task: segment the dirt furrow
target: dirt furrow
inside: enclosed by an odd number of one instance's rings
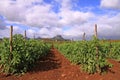
[[[30,71],[21,76],[17,76],[11,75],[13,76],[6,76],[8,77],[4,76],[6,75],[0,74],[0,80],[119,80],[120,78],[120,63],[117,62],[113,60],[108,60],[113,64],[114,64],[113,68],[109,69],[112,71],[106,74],[102,75],[98,74],[98,73],[90,75],[86,73],[81,70],[80,71],[80,66],[71,64],[69,60],[67,60],[62,54],[61,55],[57,49],[53,48],[54,49],[51,49],[50,53],[46,56],[37,61],[36,66]]]

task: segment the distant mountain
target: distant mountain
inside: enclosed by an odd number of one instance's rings
[[[61,35],[57,35],[51,39],[56,40],[67,40],[65,39],[61,36]]]
[[[43,39],[41,37],[37,37],[36,39]]]
[[[52,38],[40,38],[42,37],[35,38],[35,39],[47,41],[55,40],[56,42],[56,40],[59,41],[71,41],[68,39],[64,39],[61,35],[57,35]]]
[[[2,38],[0,38],[0,41],[2,41]]]

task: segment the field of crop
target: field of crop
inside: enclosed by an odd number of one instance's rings
[[[83,77],[88,80],[94,80],[91,76],[91,79],[87,79],[86,76],[90,78],[90,74],[97,76],[98,78],[95,79],[99,80],[99,76],[102,77],[101,75],[95,75],[97,74],[101,74],[106,75],[108,74],[107,72],[117,66],[120,67],[120,42],[116,42],[102,41],[98,39],[95,37],[93,37],[93,39],[89,41],[80,41],[66,42],[68,41],[62,42],[46,42],[38,40],[34,40],[30,39],[31,40],[27,40],[21,35],[15,35],[13,36],[12,47],[12,52],[10,52],[10,44],[9,39],[5,38],[3,40],[0,44],[0,63],[1,67],[0,70],[3,72],[0,74],[1,78],[0,76],[0,80],[25,80],[25,76],[29,78],[29,80],[35,80],[37,78],[36,80],[57,80],[57,79],[62,80],[71,80],[74,78],[70,75],[73,75],[76,76],[75,80],[84,79]],[[32,77],[34,74],[34,76],[36,78],[30,79],[30,72],[28,76],[28,72],[34,71],[34,70],[39,72],[32,73]],[[119,71],[115,73],[111,73],[112,76],[115,76],[120,75],[119,70],[116,71]],[[18,76],[13,76],[17,74],[18,75],[24,74],[22,75],[24,76],[16,78]],[[65,71],[65,73],[60,73],[63,71]],[[3,74],[7,75],[5,76],[1,76]],[[50,78],[50,73],[52,76],[52,78]],[[116,80],[120,77],[118,77],[114,80]],[[71,73],[69,74],[67,76],[67,73]],[[59,78],[57,77],[55,76],[59,76]],[[71,70],[73,69],[74,71]],[[46,73],[41,73],[44,72]],[[45,76],[47,77],[42,77]],[[106,76],[105,79],[107,78]],[[108,79],[111,80],[113,79]]]
[[[65,43],[56,45],[56,48],[67,58],[74,64],[82,65],[81,68],[85,71],[89,73],[91,73],[100,72],[100,73],[104,72],[108,69],[113,66],[113,65],[108,62],[107,60],[110,59],[114,59],[119,62],[120,60],[120,42],[103,42],[97,39],[94,38],[90,41],[80,41],[68,43]]]
[[[37,60],[41,57],[47,55],[47,54],[50,50],[50,45],[48,45],[44,43],[39,41],[39,42],[35,40],[25,40],[23,36],[21,35],[14,35],[13,37],[12,46],[13,44],[12,48],[12,52],[10,52],[10,44],[9,39],[5,38],[3,39],[3,43],[0,44],[0,64],[2,68],[2,72],[6,73],[7,74],[16,74],[21,73],[19,74],[23,73],[22,74],[26,72],[32,68]]]

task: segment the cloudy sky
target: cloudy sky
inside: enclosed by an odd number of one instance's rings
[[[86,37],[89,38],[94,34],[94,25],[97,24],[98,26],[98,34],[99,38],[110,39],[120,39],[120,0],[0,0],[0,38],[5,37],[9,37],[9,29],[12,24],[14,27],[14,34],[24,34],[24,30],[28,31],[27,32],[27,37],[31,37],[32,38],[35,34],[35,37],[44,37],[44,38],[48,37],[52,37],[56,35],[61,35],[65,38],[72,39],[81,39],[84,32],[86,33]]]

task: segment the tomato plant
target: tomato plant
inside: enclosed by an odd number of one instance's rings
[[[58,50],[65,55],[65,57],[69,59],[72,63],[77,64],[81,64],[81,68],[85,71],[89,73],[93,73],[98,72],[102,73],[103,72],[107,69],[106,68],[112,67],[112,64],[108,63],[107,58],[108,58],[107,54],[111,53],[109,52],[111,51],[106,48],[110,46],[109,45],[107,46],[103,45],[105,44],[101,44],[100,40],[96,39],[98,38],[93,37],[93,39],[89,41],[79,41],[71,43],[66,43],[58,45],[57,46]]]
[[[9,39],[4,38],[3,41],[3,43],[1,43],[0,52],[1,52],[0,57],[1,57],[0,64],[2,66],[2,70],[3,72],[12,74],[17,73],[23,73],[31,69],[34,65],[36,61],[37,60],[41,57],[47,55],[47,54],[49,51],[50,50],[50,46],[49,46],[46,44],[40,41],[39,42],[36,40],[25,40],[23,36],[21,35],[14,35],[13,38],[13,49],[11,54],[10,51],[10,44]]]

